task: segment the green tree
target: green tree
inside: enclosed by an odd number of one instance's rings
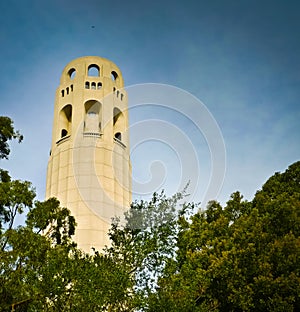
[[[9,117],[1,116],[0,117],[0,159],[4,159],[2,158],[8,159],[8,156],[10,152],[10,150],[8,142],[13,139],[18,139],[19,143],[23,140],[23,136],[18,132],[20,131],[15,131],[13,124],[13,122]]]
[[[148,304],[149,296],[155,289],[157,280],[164,270],[166,262],[175,255],[177,236],[179,229],[177,220],[180,215],[186,215],[190,213],[194,210],[194,204],[185,203],[181,203],[185,195],[185,191],[178,193],[171,197],[167,197],[164,192],[159,193],[154,193],[150,201],[136,201],[132,204],[130,209],[125,215],[125,224],[121,224],[119,220],[115,220],[112,225],[109,235],[111,240],[111,246],[106,249],[106,253],[112,260],[116,264],[125,269],[131,282],[131,287],[128,293],[130,298],[126,303],[127,312],[131,309],[144,309]]]
[[[277,173],[267,181],[251,202],[243,201],[241,194],[237,192],[233,194],[224,209],[215,201],[210,202],[206,210],[198,212],[190,220],[180,219],[181,230],[178,236],[176,257],[168,262],[163,276],[158,283],[157,293],[152,294],[148,311],[156,311],[160,307],[160,311],[300,311],[300,237],[300,161],[289,167],[285,173]]]
[[[34,201],[35,192],[31,184],[27,181],[12,180],[7,171],[1,170],[0,175],[0,311],[120,311],[124,310],[128,295],[128,289],[132,288],[127,271],[114,262],[112,258],[97,252],[89,256],[77,249],[71,238],[75,230],[75,221],[68,209],[61,207],[57,199],[51,198],[43,202]],[[7,117],[0,117],[0,157],[8,159],[9,153],[8,141],[14,138],[21,140],[21,135],[14,130],[12,121]],[[15,226],[16,216],[26,212],[26,224]]]

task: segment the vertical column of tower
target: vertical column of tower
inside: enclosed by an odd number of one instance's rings
[[[46,197],[56,197],[60,200],[62,205],[70,209],[78,224],[75,239],[79,247],[88,252],[94,247],[100,249],[109,243],[107,234],[112,217],[122,215],[129,207],[131,200],[131,166],[129,156],[128,109],[127,95],[124,89],[123,79],[120,71],[116,65],[107,59],[89,56],[76,59],[69,63],[63,71],[59,87],[56,92],[52,138],[52,144],[48,166],[46,193]]]

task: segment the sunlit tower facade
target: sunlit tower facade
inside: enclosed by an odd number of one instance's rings
[[[76,219],[77,225],[74,240],[83,251],[90,252],[92,247],[98,250],[109,244],[108,233],[112,217],[122,217],[123,213],[129,208],[131,201],[131,169],[129,145],[127,92],[123,89],[124,83],[120,69],[112,62],[104,58],[91,56],[74,59],[65,67],[62,73],[59,86],[56,91],[51,150],[48,164],[46,190],[46,198],[55,197],[59,199],[62,205],[68,208]]]

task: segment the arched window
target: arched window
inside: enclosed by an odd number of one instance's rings
[[[87,133],[100,133],[101,128],[102,112],[102,107],[101,103],[95,100],[90,100],[85,103],[85,111],[84,128],[84,132]]]
[[[71,92],[73,92],[73,84],[70,85]]]
[[[121,99],[122,101],[124,96],[122,92],[121,94]]]
[[[93,82],[91,84],[91,89],[95,89],[94,90],[96,89],[96,84],[97,83]]]
[[[61,90],[61,94],[63,98],[64,96],[64,90]]]
[[[100,82],[99,83],[98,81],[97,88],[99,91],[102,87],[102,83]]]
[[[73,80],[76,74],[76,70],[73,68],[71,68],[68,72],[69,77],[72,81]]]
[[[90,76],[99,77],[100,75],[100,70],[99,66],[95,64],[92,64],[88,66],[88,76]]]
[[[114,71],[112,71],[111,74],[111,79],[114,81],[116,81],[118,77],[118,74]]]
[[[60,137],[62,138],[71,133],[72,115],[72,107],[69,103],[68,105],[64,106],[62,110],[60,111],[59,118]]]
[[[117,97],[119,97],[119,89],[117,92]]]
[[[122,114],[120,110],[119,109],[115,107],[113,111],[113,126],[114,126],[116,125],[118,120]]]
[[[85,83],[85,89],[89,89],[90,88],[90,84],[87,80]]]
[[[68,131],[66,129],[62,129],[61,132],[61,138],[62,138],[68,135]]]
[[[122,133],[119,132],[115,133],[115,138],[119,140],[120,142],[121,140],[121,134]]]
[[[119,108],[115,107],[113,110],[113,131],[115,138],[116,138],[121,141],[121,133],[124,132],[125,124],[125,119],[123,114],[120,110]]]
[[[69,87],[67,87],[66,90],[67,96],[69,93]]]

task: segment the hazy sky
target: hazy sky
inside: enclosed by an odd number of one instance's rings
[[[218,124],[226,146],[226,177],[218,200],[225,202],[233,191],[239,190],[249,199],[268,177],[277,171],[284,171],[286,167],[300,158],[300,61],[300,1],[245,1],[241,0],[207,1],[115,1],[85,0],[17,1],[1,1],[0,38],[1,47],[0,114],[12,117],[16,126],[26,137],[21,145],[14,144],[10,161],[1,161],[1,167],[8,168],[14,178],[31,180],[37,189],[38,198],[44,199],[46,169],[50,147],[55,93],[63,67],[73,59],[85,55],[95,55],[107,58],[116,63],[122,71],[126,85],[152,82],[172,85],[187,91],[203,102]],[[182,175],[179,169],[194,171],[186,166],[186,155],[181,156],[176,146],[149,139],[132,153],[134,176],[138,179],[149,179],[149,164],[160,159],[160,164],[154,163],[154,173],[163,170],[166,176],[162,186],[171,192],[177,189],[169,185]],[[188,134],[203,176],[200,177],[199,188],[205,188],[211,164],[208,146],[202,149],[203,140],[198,142],[189,121],[179,122],[183,118],[172,113],[165,117],[165,125],[175,124],[176,128]],[[146,128],[148,119],[162,118],[162,114],[155,115],[154,107],[131,114],[131,123],[142,121]],[[133,127],[132,136],[136,133]]]

